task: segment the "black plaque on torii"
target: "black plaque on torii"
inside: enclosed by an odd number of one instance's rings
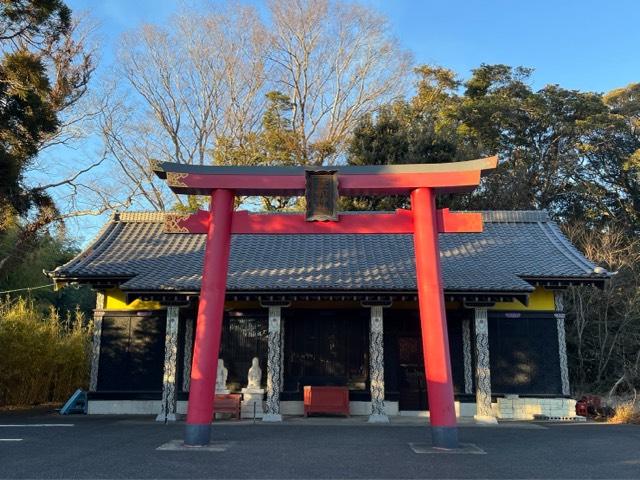
[[[338,221],[338,216],[337,204],[338,198],[338,181],[337,170],[305,170],[306,184],[305,194],[306,204],[306,221]]]

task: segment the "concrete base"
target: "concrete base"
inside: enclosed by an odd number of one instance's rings
[[[159,422],[173,422],[177,421],[177,416],[174,412],[169,414],[158,414],[156,417],[156,421]]]
[[[428,444],[416,443],[410,443],[409,445],[413,452],[419,454],[486,454],[486,452],[474,444],[460,443],[458,448],[451,449],[445,448],[438,448]]]
[[[264,422],[281,422],[282,420],[282,415],[280,414],[268,414],[268,413],[263,415],[262,420]]]
[[[263,398],[264,390],[260,389],[242,389],[243,398],[241,406],[241,418],[255,418],[262,418],[264,414],[263,405]]]
[[[381,414],[371,414],[370,416],[369,414],[368,422],[371,423],[389,423],[389,419],[387,415]]]
[[[225,451],[232,446],[234,442],[211,442],[206,445],[200,446],[190,446],[185,444],[183,440],[172,440],[159,446],[156,450],[165,451],[198,451],[221,452]]]
[[[280,410],[283,415],[304,415],[304,405],[302,401],[280,401]],[[371,402],[357,401],[351,401],[349,404],[350,415],[355,416],[369,416],[371,413]],[[385,401],[385,414],[388,416],[395,416],[399,414],[398,403],[397,401]]]
[[[498,422],[496,418],[492,416],[474,415],[473,419],[477,422],[475,423],[484,424],[497,424]]]

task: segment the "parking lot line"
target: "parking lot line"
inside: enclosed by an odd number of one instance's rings
[[[8,438],[4,439],[0,438],[0,442],[18,442],[24,440],[22,439],[14,439]]]
[[[0,428],[6,428],[17,427],[21,428],[28,427],[72,427],[75,425],[73,424],[2,424],[1,423]]]

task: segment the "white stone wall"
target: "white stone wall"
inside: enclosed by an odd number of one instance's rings
[[[576,401],[572,399],[558,398],[530,398],[514,396],[508,396],[505,398],[498,398],[495,411],[496,415],[500,419],[529,420],[534,419],[534,415],[544,415],[549,417],[562,418],[571,418],[576,417],[575,409]]]

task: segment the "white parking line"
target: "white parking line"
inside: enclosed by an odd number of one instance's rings
[[[23,440],[24,439],[1,439],[0,437],[0,442],[19,442]]]
[[[75,425],[73,424],[2,424],[0,427],[1,428],[21,427],[19,428],[27,427],[72,427]]]

